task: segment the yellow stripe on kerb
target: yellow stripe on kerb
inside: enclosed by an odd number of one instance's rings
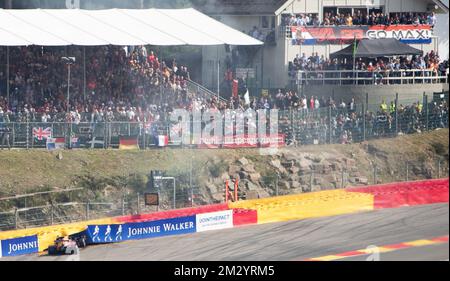
[[[311,261],[331,261],[340,259],[344,258],[342,256],[330,255],[321,257],[317,258],[313,258],[309,260]]]
[[[419,240],[403,243],[409,246],[423,246],[436,244],[436,241],[421,239],[423,240]]]
[[[374,196],[368,193],[348,192],[344,190],[330,190],[317,192],[283,196],[234,202],[228,204],[232,208],[240,208],[257,210],[258,220],[258,224],[284,221],[336,215],[374,210]]]
[[[39,251],[42,251],[48,248],[48,246],[52,245],[55,239],[59,236],[66,236],[80,232],[86,229],[87,225],[98,224],[114,224],[114,220],[111,218],[107,218],[105,219],[101,219],[74,223],[33,228],[16,230],[0,232],[0,240],[15,238],[34,235],[38,235]]]

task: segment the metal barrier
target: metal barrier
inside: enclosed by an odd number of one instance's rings
[[[419,108],[410,106],[402,109],[398,103],[394,109],[386,108],[384,112],[380,109],[380,105],[370,104],[355,104],[353,109],[324,107],[313,109],[294,108],[279,111],[278,122],[279,133],[285,135],[287,144],[301,145],[316,144],[358,142],[383,137],[391,137],[401,134],[408,134],[442,128],[448,128],[448,106],[443,107],[428,101],[427,96],[424,96],[423,106]],[[11,130],[8,134],[11,147],[31,149],[36,148],[46,148],[45,139],[40,140],[33,133],[33,128],[52,128],[52,138],[64,138],[66,148],[72,148],[71,137],[76,137],[79,141],[78,148],[119,148],[120,136],[135,136],[141,149],[156,147],[158,144],[157,135],[165,135],[169,137],[168,146],[180,146],[180,143],[174,143],[170,135],[180,133],[171,131],[171,123],[167,121],[159,121],[149,125],[142,122],[112,122],[68,123],[58,122],[46,123],[32,122],[20,123],[16,122],[0,123],[0,149],[8,148],[6,144],[2,145],[5,134],[3,128],[7,127]],[[180,124],[182,129],[185,124]]]
[[[191,80],[187,80],[187,89],[189,93],[196,93],[196,97],[203,98],[201,99],[206,100],[214,98],[219,98],[219,101],[226,102],[227,100],[219,96],[205,87]]]
[[[409,69],[405,70],[381,70],[377,71],[347,70],[331,70],[297,71],[295,75],[295,82],[299,85],[392,85],[415,84],[448,83],[448,74],[437,71],[435,71],[424,69]]]

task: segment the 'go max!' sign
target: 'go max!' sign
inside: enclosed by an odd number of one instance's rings
[[[27,254],[34,253],[38,253],[38,239],[37,235],[32,235],[34,236],[29,236],[23,237],[4,240],[1,241],[0,253],[0,257],[14,256]]]
[[[161,220],[138,223],[131,223],[116,225],[88,225],[88,235],[90,243],[109,243],[118,242],[126,240],[130,240],[150,238],[170,235],[174,235],[192,233],[196,232],[196,216],[186,216],[188,217],[183,217]]]

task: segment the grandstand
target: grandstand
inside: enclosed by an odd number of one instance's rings
[[[284,1],[264,0],[245,1],[217,0],[209,5],[197,7],[203,12],[231,26],[265,42],[263,47],[234,47],[229,48],[203,47],[203,84],[212,90],[217,88],[216,71],[217,60],[222,65],[219,77],[224,77],[228,67],[241,76],[245,76],[252,93],[258,95],[267,91],[276,92],[277,88],[290,88],[308,95],[326,96],[333,91],[337,99],[342,98],[350,99],[353,95],[358,100],[363,100],[365,94],[369,93],[370,103],[378,103],[392,93],[399,93],[401,101],[411,103],[424,93],[431,94],[447,89],[445,81],[423,85],[411,85],[413,80],[403,79],[403,86],[388,85],[382,88],[378,87],[352,85],[352,87],[345,86],[348,73],[341,69],[332,74],[339,78],[337,85],[316,87],[313,83],[306,85],[300,80],[306,74],[317,78],[318,73],[287,75],[293,71],[292,65],[296,56],[318,56],[326,60],[334,53],[352,44],[354,39],[395,37],[426,54],[432,51],[439,54],[441,62],[447,61],[448,35],[445,31],[448,20],[448,2],[431,0],[397,1],[336,1],[302,0],[298,1],[288,0]],[[227,84],[222,80],[218,82]]]

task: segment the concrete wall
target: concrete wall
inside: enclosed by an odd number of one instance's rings
[[[414,85],[380,85],[376,86],[374,85],[370,86],[358,85],[344,85],[340,86],[334,85],[304,86],[301,92],[307,96],[311,96],[312,95],[322,97],[322,96],[326,97],[333,96],[335,100],[339,101],[342,99],[345,101],[349,101],[353,96],[358,104],[365,102],[367,92],[369,95],[369,105],[379,105],[384,98],[386,102],[389,102],[395,100],[395,94],[399,93],[399,102],[405,105],[414,103],[418,101],[422,102],[423,93],[427,94],[429,101],[435,92],[442,92],[444,84],[416,84]]]

